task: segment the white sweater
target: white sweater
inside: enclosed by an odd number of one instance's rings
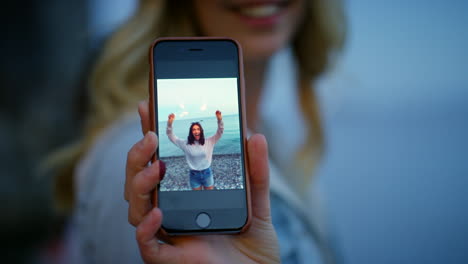
[[[196,139],[193,145],[188,144],[187,140],[183,140],[177,137],[173,132],[172,125],[168,124],[167,128],[166,133],[170,141],[173,143],[183,151],[184,151],[187,162],[190,169],[195,170],[203,170],[208,168],[211,166],[213,150],[215,145],[221,137],[224,131],[224,124],[222,120],[219,120],[217,132],[212,136],[208,138],[205,138],[205,142],[202,146]]]

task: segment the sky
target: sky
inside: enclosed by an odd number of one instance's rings
[[[157,80],[158,92],[158,115],[159,121],[166,120],[169,113],[174,113],[177,120],[189,119],[215,116],[216,110],[220,110],[224,115],[238,114],[237,78],[198,78],[196,79],[167,79]]]

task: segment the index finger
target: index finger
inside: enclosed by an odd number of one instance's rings
[[[150,132],[145,135],[145,137],[134,145],[129,151],[127,155],[126,172],[126,176],[124,196],[127,201],[129,200],[129,195],[130,189],[129,185],[132,181],[135,175],[144,169],[151,160],[156,150],[158,143],[158,137],[152,132]]]
[[[136,175],[134,177],[129,185],[130,190],[129,195],[129,201],[128,220],[132,225],[136,226],[140,223],[142,218],[150,211],[153,206],[155,206],[152,202],[152,198],[153,192],[159,183],[163,175],[162,170],[164,163],[159,161],[154,163],[150,166],[141,171]]]

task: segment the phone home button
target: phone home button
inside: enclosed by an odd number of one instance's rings
[[[211,217],[206,213],[205,213],[201,212],[203,213],[198,214],[196,218],[196,223],[199,227],[204,228],[208,227],[210,225],[211,221]]]

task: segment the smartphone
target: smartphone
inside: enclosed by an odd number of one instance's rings
[[[204,38],[159,38],[150,47],[150,69],[149,90],[152,128],[159,137],[159,145],[153,160],[160,159],[166,163],[166,175],[155,190],[153,203],[163,211],[162,233],[169,235],[217,234],[241,233],[249,227],[251,213],[246,152],[246,131],[242,53],[239,43],[232,39],[203,37]]]

